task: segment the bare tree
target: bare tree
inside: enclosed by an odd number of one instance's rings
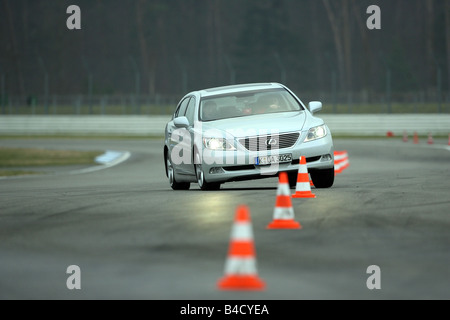
[[[14,24],[13,14],[8,0],[4,0],[3,2],[9,28],[9,32],[12,51],[12,59],[14,63],[16,71],[17,83],[19,90],[20,95],[25,93],[24,82],[20,57],[16,34]]]
[[[339,10],[339,5],[332,5],[329,0],[322,0],[325,7],[332,31],[336,50],[341,90],[349,89],[350,85],[349,80],[350,75],[349,72],[351,68],[349,64],[351,60],[350,56],[350,41],[347,21],[343,23],[343,18],[342,13],[348,17],[348,0],[344,0],[344,5]]]
[[[322,76],[323,72],[323,68],[321,59],[323,58],[321,55],[319,39],[319,22],[316,18],[318,15],[317,9],[318,10],[316,1],[311,1],[311,13],[314,18],[312,20],[312,36],[313,34],[312,44],[314,53],[314,64],[317,71],[315,73],[317,85],[318,84],[322,83],[323,79]]]
[[[356,0],[352,0],[351,4],[352,4],[353,13],[355,18],[362,41],[363,45],[363,49],[364,55],[367,58],[363,60],[363,64],[361,73],[361,82],[364,90],[365,89],[369,88],[369,79],[371,78],[373,70],[372,64],[374,60],[372,46],[369,40],[368,36],[367,27],[365,23],[362,18],[361,9],[358,4]]]
[[[444,6],[445,14],[446,40],[446,50],[447,68],[448,84],[448,88],[450,92],[450,1],[446,0]]]
[[[210,80],[220,78],[223,71],[223,66],[224,60],[222,40],[221,9],[220,5],[221,1],[219,0],[212,0],[208,1],[207,14],[206,24],[207,30],[207,41],[208,61],[210,73]]]
[[[351,20],[349,16],[349,0],[343,0],[342,9],[342,36],[344,47],[345,71],[346,89],[351,92],[352,88],[352,75],[353,74],[352,61],[351,35],[350,24]]]
[[[427,68],[426,73],[427,81],[428,86],[433,83],[435,66],[434,46],[433,26],[434,20],[434,13],[433,0],[426,0],[425,5],[426,11],[425,9],[426,15],[426,32],[425,41]]]
[[[138,0],[136,4],[136,14],[137,30],[139,42],[140,52],[142,61],[143,69],[145,73],[149,78],[148,89],[148,93],[153,95],[155,92],[155,65],[156,55],[154,51],[148,49],[148,45],[147,38],[145,32],[147,29],[144,24],[144,15],[146,7],[145,8],[146,0]]]

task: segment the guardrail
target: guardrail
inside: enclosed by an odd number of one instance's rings
[[[27,116],[3,115],[0,119],[0,135],[118,135],[143,136],[164,135],[165,124],[170,120],[170,116],[115,115],[82,115],[78,116],[42,115]],[[316,114],[325,121],[334,135],[365,136],[385,136],[389,130],[395,135],[402,135],[405,131],[409,134],[415,132],[420,135],[430,134],[447,136],[450,132],[450,114],[444,114],[355,114],[351,115],[347,114],[337,115],[326,114],[322,115]]]
[[[333,134],[348,135],[364,135],[368,136],[375,135],[385,135],[389,131],[396,135],[402,135],[404,132],[409,133],[416,133],[420,135],[425,135],[430,133],[434,135],[448,135],[450,132],[450,115],[446,114],[373,114],[355,115],[326,115],[320,116],[327,124]]]

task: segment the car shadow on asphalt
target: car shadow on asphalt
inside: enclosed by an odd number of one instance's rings
[[[191,191],[197,190],[196,191],[208,192],[212,192],[217,191],[215,192],[234,191],[243,191],[262,190],[276,190],[277,188],[277,186],[273,186],[275,187],[243,187],[235,188],[237,187],[232,187],[226,188],[228,187],[222,187],[218,190],[207,190],[203,191],[200,189],[191,189]]]

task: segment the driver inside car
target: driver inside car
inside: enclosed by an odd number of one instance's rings
[[[202,110],[202,120],[209,121],[207,120],[212,120],[216,118],[218,113],[217,104],[213,101],[208,101],[203,105]]]

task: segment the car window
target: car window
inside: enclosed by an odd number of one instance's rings
[[[177,116],[179,112],[179,110],[181,106],[181,102],[179,102],[175,110],[175,111],[172,116],[172,120],[177,117]]]
[[[302,106],[285,90],[265,90],[263,91],[254,91],[236,94],[235,93],[202,99],[200,106],[199,114],[202,121],[210,121],[236,117],[248,116],[262,114],[282,112],[297,112],[303,110]]]
[[[208,99],[202,101],[199,112],[200,118],[203,121],[209,121],[217,119],[219,115],[217,114],[218,109],[216,99]]]
[[[182,116],[184,116],[186,111],[187,106],[190,99],[190,97],[187,97],[182,101],[176,111],[175,110],[174,118]]]
[[[194,123],[195,105],[195,101],[196,103],[195,97],[192,97],[189,102],[187,106],[186,112],[185,115],[187,118],[189,122],[189,124],[193,125]]]

